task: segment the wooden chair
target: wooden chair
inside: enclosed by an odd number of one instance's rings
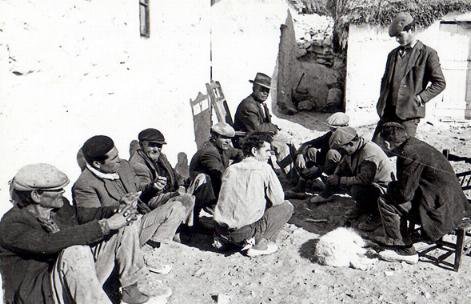
[[[471,252],[471,238],[466,238],[471,235],[471,218],[464,217],[462,221],[450,234],[456,235],[456,241],[452,242],[446,241],[442,238],[431,246],[419,252],[420,256],[426,257],[434,261],[438,265],[442,264],[451,268],[455,271],[458,271],[461,264],[462,256]],[[456,174],[462,187],[463,191],[467,191],[471,190],[471,170],[461,172]],[[443,154],[451,161],[464,161],[471,164],[471,158],[454,155],[447,150],[443,150]],[[431,251],[438,250],[444,251],[444,253],[437,257],[428,255]],[[454,263],[450,263],[444,260],[453,255],[454,253]],[[471,202],[468,198],[468,202]]]
[[[198,149],[209,139],[211,124],[212,126],[212,105],[207,95],[203,95],[200,91],[197,96],[194,100],[190,99],[190,103],[192,112],[194,126],[195,140]]]

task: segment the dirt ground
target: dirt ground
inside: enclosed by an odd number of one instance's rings
[[[167,303],[219,303],[233,303],[247,304],[290,303],[440,303],[471,303],[471,257],[467,256],[463,257],[462,265],[458,273],[436,265],[429,259],[423,258],[415,265],[387,263],[382,261],[377,262],[370,270],[364,271],[347,268],[337,268],[319,265],[313,256],[316,240],[320,235],[345,224],[345,213],[354,208],[354,203],[349,197],[342,197],[332,202],[313,207],[303,200],[291,200],[296,208],[289,225],[285,226],[278,239],[279,252],[266,257],[250,258],[237,252],[227,253],[217,253],[211,247],[212,238],[207,235],[194,235],[191,240],[183,240],[183,244],[171,243],[146,254],[158,255],[164,263],[173,264],[173,270],[167,275],[151,275],[157,280],[162,280],[173,292]],[[471,151],[469,123],[442,123],[435,125],[424,123],[419,126],[418,137],[427,141],[438,149],[448,148],[454,153],[469,156]],[[371,134],[373,126],[368,126],[358,129],[361,134]],[[466,166],[462,163],[454,163],[456,170],[460,171]],[[313,219],[327,219],[328,222],[319,223],[309,222]],[[427,244],[416,244],[420,249]]]

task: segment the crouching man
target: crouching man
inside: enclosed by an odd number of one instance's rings
[[[239,163],[229,166],[224,173],[219,197],[214,214],[214,219],[217,224],[215,241],[228,242],[247,249],[247,256],[254,256],[274,253],[277,249],[275,242],[277,236],[282,227],[291,217],[293,210],[292,204],[284,199],[284,194],[281,184],[272,168],[267,163],[271,153],[270,143],[272,139],[268,133],[254,132],[243,141],[242,148],[245,158]]]
[[[462,219],[467,201],[456,176],[451,166],[445,156],[429,144],[408,135],[406,127],[396,121],[383,124],[381,135],[385,142],[386,147],[397,156],[397,174],[398,180],[390,183],[385,198],[379,198],[379,208],[386,236],[379,241],[390,248],[379,253],[380,258],[389,261],[404,261],[411,264],[418,263],[418,255],[413,245],[407,226],[407,219],[414,223],[421,224],[423,233],[431,241],[436,241],[456,227]]]
[[[129,303],[145,303],[149,298],[137,289],[137,280],[145,271],[143,258],[139,249],[139,232],[132,226],[125,226],[134,219],[132,212],[117,213],[106,219],[94,220],[82,225],[77,224],[72,208],[63,196],[63,187],[69,183],[67,176],[52,165],[44,164],[32,164],[21,168],[12,180],[11,191],[14,207],[5,214],[0,222],[0,253],[5,303],[111,303],[102,286],[116,265],[119,270],[119,280],[123,288],[122,301]]]

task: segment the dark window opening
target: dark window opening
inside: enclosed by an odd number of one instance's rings
[[[149,38],[150,36],[150,21],[149,4],[149,0],[139,0],[139,8],[140,28],[140,33],[141,37],[144,37]]]

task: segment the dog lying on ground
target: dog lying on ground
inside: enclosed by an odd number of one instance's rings
[[[367,257],[376,254],[371,248],[367,250],[367,247],[374,245],[370,242],[365,240],[356,232],[353,229],[340,227],[333,230],[320,237],[315,249],[315,255],[319,264],[324,265],[338,267],[350,267],[362,270],[366,270],[372,267],[377,261],[377,259]]]

